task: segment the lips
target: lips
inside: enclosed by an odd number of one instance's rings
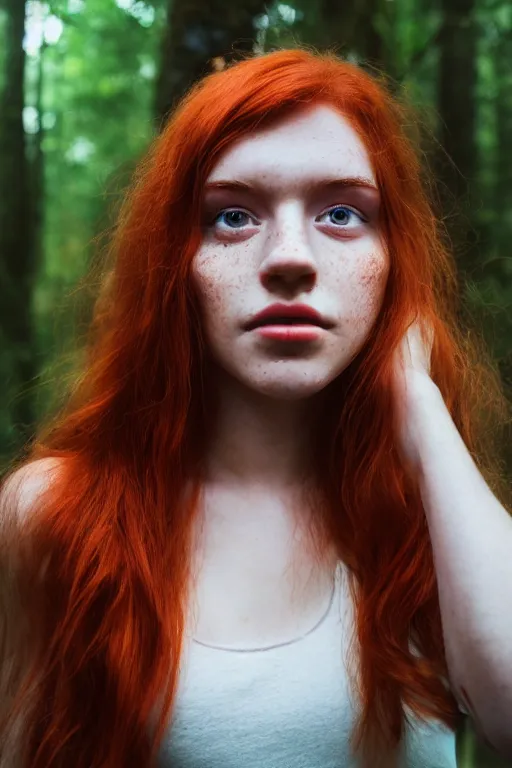
[[[273,304],[254,316],[246,325],[245,328],[248,332],[259,327],[271,325],[277,325],[290,326],[299,324],[302,325],[314,325],[324,329],[330,328],[333,324],[329,322],[324,318],[315,310],[307,305],[301,304],[288,305],[286,304]]]

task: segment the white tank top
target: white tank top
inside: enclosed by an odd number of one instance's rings
[[[355,764],[350,755],[349,740],[355,717],[344,659],[348,644],[352,614],[341,566],[337,568],[330,604],[321,620],[300,638],[281,644],[259,648],[214,647],[199,643],[186,633],[180,677],[172,723],[161,745],[158,768],[352,768]],[[406,708],[412,724],[407,726],[402,747],[404,768],[457,768],[455,733],[439,721],[421,722]]]

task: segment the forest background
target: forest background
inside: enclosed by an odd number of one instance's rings
[[[40,418],[58,407],[72,383],[74,366],[80,351],[77,340],[86,329],[95,296],[81,284],[115,222],[115,212],[137,162],[179,98],[196,79],[244,52],[260,52],[305,43],[321,50],[328,47],[369,70],[386,73],[393,88],[416,106],[423,157],[438,181],[438,214],[450,233],[460,278],[461,317],[468,328],[478,329],[491,349],[507,393],[512,396],[512,4],[507,0],[295,0],[285,3],[260,0],[57,0],[0,0],[0,463],[4,468],[29,440]],[[488,768],[508,765],[478,742],[469,722],[456,739],[461,768]],[[509,428],[503,459],[512,477],[512,433]]]

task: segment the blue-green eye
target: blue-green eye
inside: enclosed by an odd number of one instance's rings
[[[350,220],[350,216],[347,217],[347,213],[358,217],[360,221],[365,222],[366,220],[362,215],[358,213],[354,210],[345,206],[335,206],[320,216],[319,219],[323,216],[333,216],[330,222],[339,225],[344,225]],[[344,213],[342,220],[340,220],[341,217],[335,213],[340,211]]]
[[[212,224],[216,224],[221,218],[221,217],[225,217],[224,222],[229,228],[237,229],[238,228],[246,223],[244,217],[250,218],[249,214],[239,209],[235,209],[229,210],[220,211],[214,219]]]

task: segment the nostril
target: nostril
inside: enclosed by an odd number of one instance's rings
[[[315,272],[306,273],[303,271],[294,273],[284,270],[279,272],[268,271],[261,274],[260,279],[263,286],[271,290],[286,290],[290,292],[292,299],[294,294],[301,291],[309,291],[313,289],[316,283],[317,277]]]

